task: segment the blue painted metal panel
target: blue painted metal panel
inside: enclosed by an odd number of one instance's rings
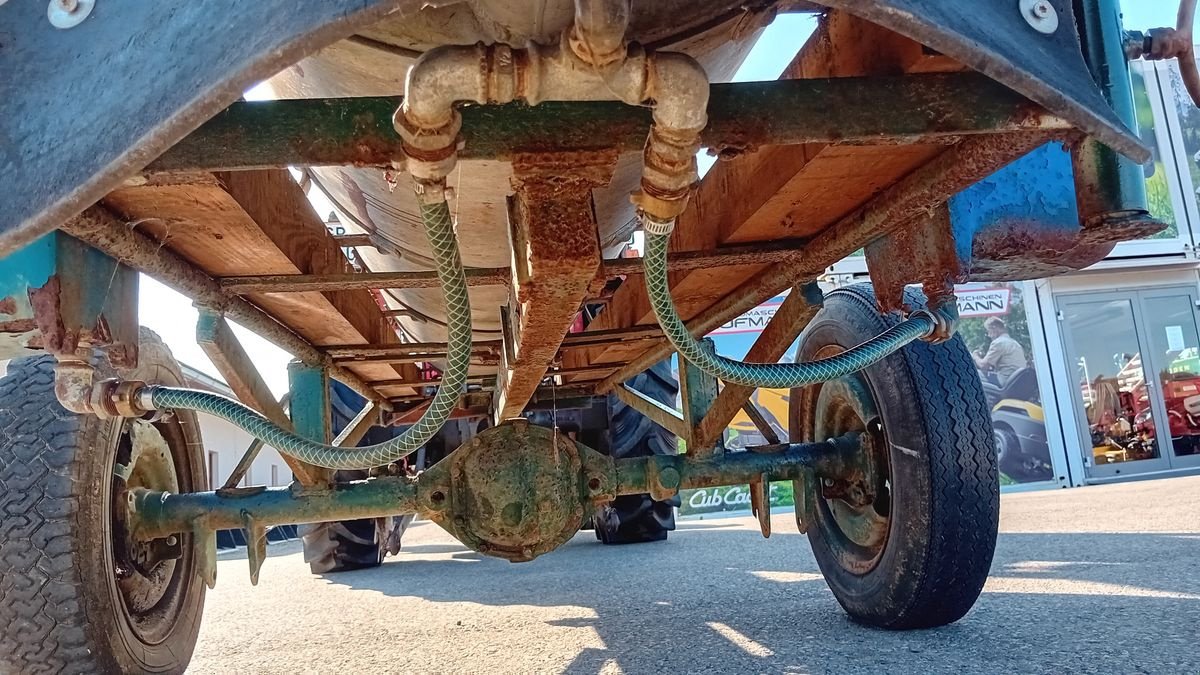
[[[42,237],[0,260],[0,358],[14,358],[46,351],[58,354],[88,353],[91,348],[104,348],[115,366],[135,365],[138,330],[137,311],[137,273],[101,252],[67,235],[55,232]]]

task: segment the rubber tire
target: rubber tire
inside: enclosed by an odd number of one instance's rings
[[[996,545],[999,509],[998,467],[992,427],[981,384],[969,352],[961,336],[939,345],[915,342],[864,371],[887,435],[891,468],[891,515],[887,539],[876,567],[859,576],[840,564],[826,540],[828,521],[809,524],[809,540],[820,569],[840,605],[857,622],[890,629],[917,629],[946,625],[963,617],[975,603],[987,578]],[[823,345],[836,344],[849,349],[900,321],[896,315],[880,316],[870,284],[834,290],[826,297],[825,306],[802,335],[798,358],[808,360]],[[910,288],[905,301],[914,308],[924,307],[924,296]]]
[[[142,643],[127,625],[110,579],[114,569],[107,564],[110,530],[109,499],[119,423],[67,412],[54,397],[54,357],[44,356],[13,360],[0,384],[0,632],[0,672],[133,672],[183,673],[192,655],[201,621],[205,586],[197,572],[184,577],[177,621],[163,641],[153,645]],[[130,379],[186,387],[177,365],[156,335],[143,328],[139,368],[124,375]],[[176,413],[189,447],[189,476],[178,476],[182,490],[206,491],[207,477],[197,421],[193,413]],[[197,566],[190,534],[183,537],[184,557],[175,564],[195,570]]]
[[[304,525],[300,527],[304,558],[313,574],[327,574],[376,567],[382,564],[386,552],[379,539],[379,529],[375,519],[357,519]],[[362,397],[340,382],[331,382],[330,387],[332,431],[337,434],[349,424],[365,402]],[[339,483],[368,478],[367,470],[341,470],[334,473],[334,481]],[[377,427],[370,430],[359,446],[386,441],[386,430]]]
[[[378,539],[377,525],[374,519],[355,520],[308,524],[301,526],[304,561],[308,563],[312,574],[335,573],[376,567],[382,564],[385,552]],[[356,479],[345,477],[350,473],[360,473],[365,477],[366,472],[355,472],[339,471],[336,475],[338,481]]]
[[[593,518],[594,534],[605,546],[660,541],[667,539],[668,532],[675,529],[675,509],[679,504],[678,496],[666,501],[654,501],[649,494],[619,496],[611,504],[601,507]],[[600,448],[616,459],[657,455],[677,455],[677,437],[613,396],[609,400],[610,415],[607,444]],[[671,370],[670,359],[659,362],[651,369],[632,378],[628,383],[631,388],[667,405],[675,406],[679,385]]]

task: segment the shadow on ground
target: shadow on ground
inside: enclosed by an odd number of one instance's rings
[[[627,673],[654,671],[811,672],[1196,672],[1200,670],[1200,534],[1002,534],[988,587],[972,613],[954,625],[928,631],[892,632],[857,626],[843,615],[821,577],[803,536],[777,532],[767,543],[755,532],[711,521],[686,523],[666,543],[604,548],[586,531],[558,550],[531,563],[513,564],[480,556],[452,544],[417,545],[376,569],[329,576],[326,583],[437,602],[462,602],[495,605],[576,606],[594,609],[595,617],[549,623],[593,628],[606,646],[582,650],[564,671],[590,674],[614,663]],[[454,554],[431,561],[416,554]]]

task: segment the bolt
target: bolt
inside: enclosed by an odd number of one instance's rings
[[[665,489],[670,490],[676,489],[680,486],[681,477],[678,471],[672,467],[665,467],[659,471],[659,485]]]
[[[56,0],[59,7],[66,13],[73,13],[78,10],[79,5],[78,0]]]
[[[824,478],[826,479],[823,479],[823,485],[826,487],[833,487],[834,483],[833,479],[828,478]]]
[[[167,537],[166,542],[168,546],[174,546],[178,543],[178,539],[175,535],[171,535]]]
[[[1031,9],[1033,16],[1040,19],[1044,19],[1054,12],[1053,6],[1046,0],[1040,0],[1039,2],[1035,3]]]

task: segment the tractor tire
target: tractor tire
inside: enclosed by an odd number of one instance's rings
[[[675,509],[679,504],[678,496],[666,501],[656,501],[648,494],[619,496],[613,502],[599,508],[592,519],[595,535],[605,545],[641,543],[665,540],[669,531],[675,530]],[[612,395],[609,401],[610,419],[606,442],[592,446],[616,459],[677,454],[677,437],[653,422]],[[674,406],[678,391],[678,383],[671,371],[670,360],[665,360],[627,382],[630,387],[662,403]]]
[[[191,533],[179,535],[177,556],[131,566],[133,543],[123,535],[125,489],[137,486],[183,493],[208,489],[203,452],[195,414],[181,410],[159,421],[109,420],[67,412],[54,397],[54,357],[44,356],[14,360],[0,383],[0,672],[65,672],[180,673],[191,659],[201,621],[205,590]],[[154,383],[186,387],[179,368],[157,336],[143,328],[139,368],[122,376]],[[125,480],[113,473],[118,463],[131,467]]]
[[[939,345],[914,342],[860,373],[829,383],[814,385],[792,392],[791,429],[797,440],[813,442],[857,430],[874,436],[865,451],[875,453],[876,474],[863,482],[874,487],[872,503],[856,506],[835,489],[818,484],[807,526],[808,537],[820,569],[841,606],[857,622],[889,629],[914,629],[941,626],[956,621],[970,610],[984,586],[996,544],[999,506],[998,468],[992,426],[979,377],[964,341],[958,336]],[[802,337],[797,359],[808,361],[829,356],[856,346],[900,321],[895,315],[880,316],[870,285],[859,285],[833,291]],[[925,305],[922,294],[909,289],[905,302],[914,309]]]
[[[325,574],[377,567],[382,564],[387,549],[381,541],[383,528],[374,518],[301,525],[300,529],[303,548],[303,556],[313,574]],[[331,382],[331,416],[333,433],[337,434],[351,422],[365,402],[363,398],[339,382]],[[367,470],[341,470],[334,473],[334,481],[339,483],[368,478]],[[370,431],[358,445],[365,445],[386,441],[388,430],[376,428]]]

